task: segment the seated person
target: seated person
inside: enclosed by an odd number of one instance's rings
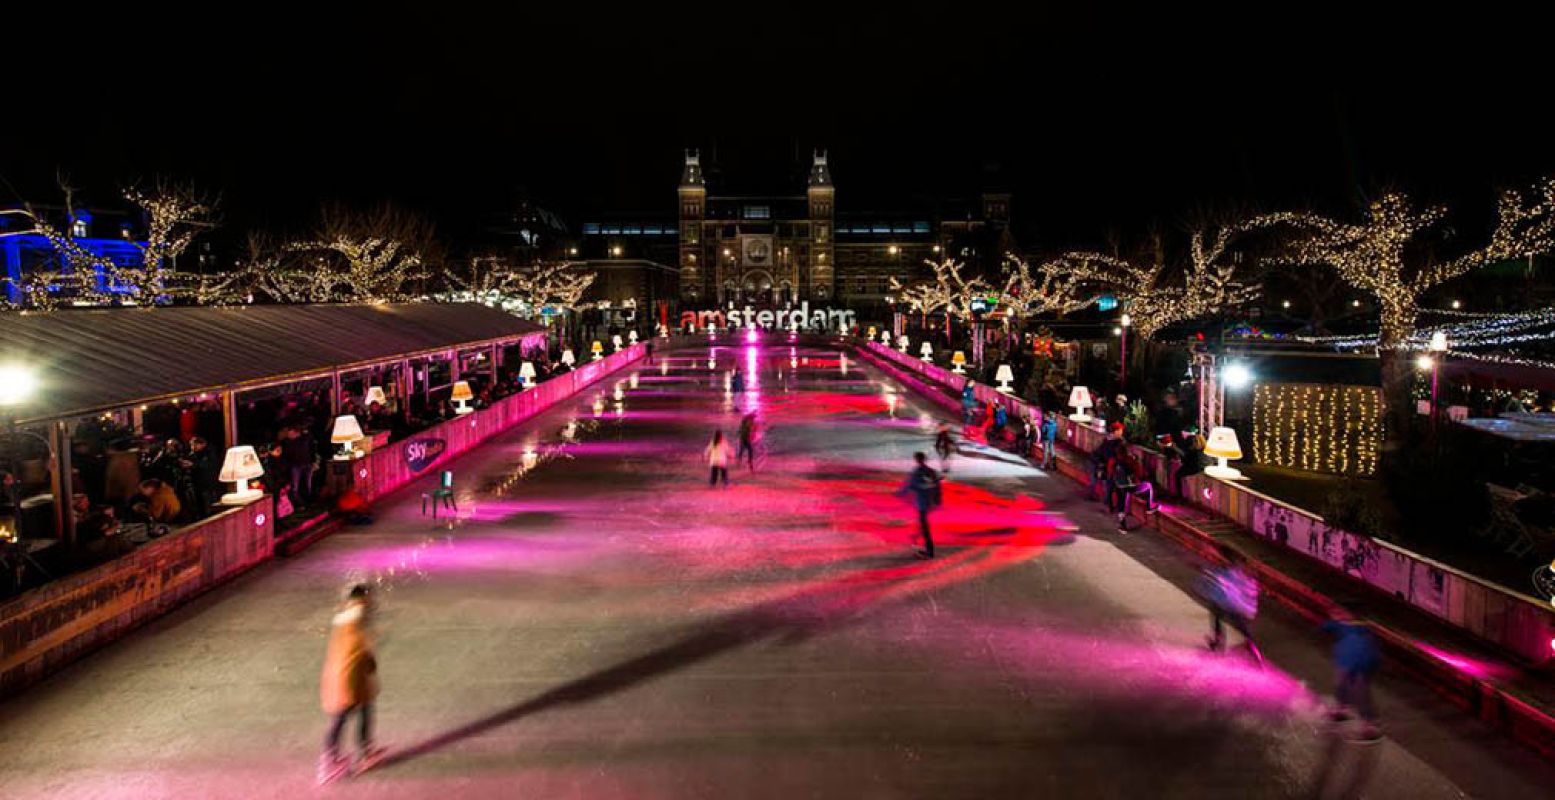
[[[175,522],[183,509],[176,492],[171,484],[165,481],[153,478],[143,481],[139,485],[138,494],[131,502],[131,511],[148,522],[166,525]]]

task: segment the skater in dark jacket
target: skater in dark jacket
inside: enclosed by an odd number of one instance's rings
[[[928,519],[928,512],[941,503],[940,476],[931,468],[927,466],[927,456],[921,452],[914,452],[914,458],[916,465],[904,485],[895,493],[899,496],[911,495],[917,510],[921,536],[925,547],[917,553],[921,557],[934,558],[934,545]]]
[[[1372,697],[1370,687],[1372,678],[1380,666],[1380,656],[1375,639],[1367,626],[1360,621],[1335,619],[1327,622],[1322,626],[1322,631],[1334,635],[1333,659],[1336,673],[1335,699],[1338,706],[1329,714],[1332,720],[1339,722],[1358,714],[1364,723],[1362,738],[1373,739],[1379,737],[1378,716]]]

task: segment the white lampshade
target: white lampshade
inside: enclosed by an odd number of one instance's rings
[[[1225,479],[1236,479],[1242,477],[1240,472],[1226,465],[1227,459],[1241,459],[1242,454],[1236,432],[1228,427],[1214,427],[1208,437],[1204,451],[1206,455],[1218,459],[1218,465],[1206,467],[1204,473],[1210,476]]]
[[[372,386],[367,390],[365,398],[365,404],[370,407],[374,402],[385,407],[387,404],[387,398],[383,388],[380,386]]]
[[[1094,405],[1087,386],[1073,386],[1067,405],[1075,408],[1077,412],[1069,417],[1072,421],[1081,422],[1088,422],[1092,418],[1084,412]]]
[[[1204,452],[1207,456],[1228,459],[1239,459],[1243,456],[1236,433],[1231,427],[1214,427],[1208,438]]]
[[[638,342],[639,338],[637,331],[634,329],[629,332],[628,336],[628,340],[631,344],[635,344]]]
[[[621,336],[618,334],[612,336],[611,340],[614,347],[618,352],[623,347],[623,341]]]
[[[330,442],[337,444],[350,444],[363,439],[364,435],[358,421],[354,415],[341,415],[335,419]]]
[[[531,361],[526,361],[521,364],[519,371],[519,375],[527,384],[533,381],[537,376],[536,368]]]
[[[575,364],[575,357],[573,352],[569,347],[568,349],[564,349],[561,355],[561,363],[569,367]]]
[[[260,490],[248,488],[247,481],[264,476],[264,469],[253,446],[241,445],[230,448],[227,452],[218,480],[235,484],[235,491],[223,495],[219,502],[226,505],[240,505],[257,499],[264,494]]]
[[[930,342],[926,341],[921,344],[920,353],[923,359],[927,361],[931,359],[933,350]]]
[[[999,384],[998,391],[1005,393],[1013,393],[1010,384],[1014,379],[1013,369],[1007,364],[1001,364],[996,373],[996,380]]]

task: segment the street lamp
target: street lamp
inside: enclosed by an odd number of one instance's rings
[[[1445,332],[1441,331],[1435,331],[1430,338],[1427,349],[1431,353],[1436,354],[1435,357],[1422,355],[1421,359],[1428,362],[1431,373],[1431,397],[1430,404],[1432,433],[1434,437],[1436,431],[1438,412],[1438,383],[1440,362],[1445,358],[1449,345]]]
[[[1118,333],[1120,340],[1120,383],[1123,389],[1127,391],[1127,334],[1132,321],[1129,314],[1125,313],[1121,315]]]
[[[17,406],[28,401],[36,390],[38,382],[36,375],[31,369],[17,364],[0,365],[0,406]]]

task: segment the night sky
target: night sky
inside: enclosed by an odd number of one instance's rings
[[[480,213],[500,210],[525,196],[577,223],[604,211],[673,215],[681,147],[700,146],[716,168],[714,189],[797,194],[810,147],[829,148],[842,211],[889,210],[921,196],[974,195],[986,185],[1014,190],[1017,224],[1028,247],[1100,246],[1109,230],[1133,237],[1154,224],[1173,229],[1221,212],[1296,206],[1342,213],[1388,184],[1485,212],[1496,188],[1555,172],[1555,149],[1539,123],[1551,73],[1537,23],[1513,18],[1389,23],[1303,4],[1282,6],[1301,18],[1032,11],[1017,14],[971,4],[885,4],[874,10],[725,3],[707,6],[635,4],[629,12],[578,3],[541,13],[482,8],[430,18],[378,8],[370,19],[256,5],[253,18],[206,17],[182,26],[147,17],[70,20],[70,37],[7,35],[8,99],[0,132],[0,201],[53,200],[52,175],[65,169],[89,201],[111,201],[114,186],[141,176],[168,175],[222,192],[227,228],[303,226],[322,201],[393,202],[429,214],[448,238],[464,237]],[[137,52],[154,53],[152,70],[137,69]]]

